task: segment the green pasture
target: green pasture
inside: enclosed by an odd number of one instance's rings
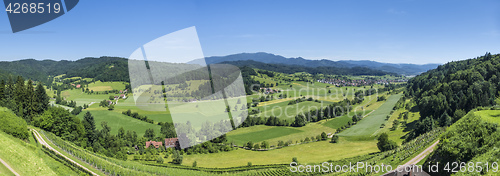
[[[483,119],[488,122],[493,123],[495,123],[500,124],[500,110],[482,110],[480,111],[476,111],[475,114],[480,115],[482,119]]]
[[[125,88],[125,83],[123,82],[107,82],[95,81],[95,82],[88,84],[88,88],[90,92],[90,90],[97,91],[102,91],[119,90],[124,90]]]
[[[265,141],[269,142],[270,145],[277,145],[279,140],[280,141],[286,142],[290,141],[294,144],[303,140],[307,137],[309,138],[319,136],[322,132],[329,133],[333,133],[336,131],[328,127],[322,125],[318,123],[309,123],[302,127],[294,127],[274,126],[270,126],[260,125],[242,128],[237,129],[226,134],[229,142],[234,142],[239,145],[243,145],[249,141],[251,141],[255,143]]]
[[[62,164],[56,161],[48,156],[43,152],[38,147],[20,140],[2,132],[0,132],[0,144],[2,144],[2,147],[0,147],[0,157],[12,167],[15,171],[21,175],[55,175],[62,174],[77,175]],[[10,171],[5,173],[5,169],[0,169],[1,174],[10,175]]]
[[[116,110],[111,111],[107,110],[92,110],[91,113],[94,117],[97,129],[102,129],[101,122],[106,121],[111,129],[111,134],[117,134],[119,129],[119,128],[123,127],[125,131],[129,130],[137,132],[138,136],[143,136],[146,130],[150,128],[154,129],[157,135],[159,134],[160,130],[160,125],[152,124],[121,114],[121,112],[116,112]],[[81,120],[82,119],[87,110],[83,110],[78,116]]]
[[[368,116],[364,118],[359,122],[355,125],[350,128],[347,129],[340,133],[339,132],[339,136],[358,137],[362,136],[369,137],[373,135],[380,127],[380,125],[385,123],[385,119],[387,115],[389,115],[397,101],[399,100],[402,95],[403,94],[399,94],[395,95],[392,95],[388,97],[387,101],[372,113]]]
[[[298,161],[302,164],[313,163],[317,163],[330,160],[337,160],[371,153],[378,152],[375,140],[369,141],[349,141],[341,139],[338,143],[334,144],[327,141],[314,142],[303,144],[290,146],[275,150],[265,151],[255,151],[240,149],[227,152],[223,152],[208,154],[184,155],[183,165],[190,166],[195,160],[199,167],[218,168],[246,166],[249,161],[254,165],[283,164],[290,164],[293,157],[297,157]]]

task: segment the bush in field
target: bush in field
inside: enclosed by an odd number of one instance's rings
[[[176,164],[181,165],[183,160],[183,156],[179,154],[180,153],[176,150],[174,150],[173,153],[173,158],[172,163]]]
[[[339,139],[340,138],[336,135],[333,135],[331,139],[331,143],[338,143]]]
[[[388,135],[386,133],[382,133],[378,138],[378,141],[377,146],[379,149],[379,150],[383,152],[386,151],[394,149],[398,146],[397,145],[395,142],[388,139]]]

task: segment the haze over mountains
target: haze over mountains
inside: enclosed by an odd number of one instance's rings
[[[357,61],[353,60],[348,60],[334,61],[325,59],[319,60],[311,60],[305,59],[301,57],[295,58],[288,58],[278,55],[271,54],[269,53],[260,52],[256,53],[242,53],[224,56],[218,56],[206,57],[205,60],[207,64],[220,63],[224,62],[228,63],[236,61],[242,61],[251,60],[264,63],[271,64],[298,65],[308,67],[334,67],[343,68],[364,67],[372,69],[377,70],[405,75],[416,75],[437,67],[440,64],[426,64],[422,65],[414,64],[403,64],[385,63],[375,62],[377,61],[361,60]],[[189,62],[187,62],[193,64],[204,64],[202,59],[197,59]]]

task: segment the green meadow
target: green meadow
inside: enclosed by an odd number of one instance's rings
[[[392,95],[388,97],[386,102],[371,114],[364,118],[362,120],[352,127],[347,129],[340,133],[339,132],[339,136],[350,137],[358,137],[362,136],[365,137],[369,137],[373,135],[385,121],[386,116],[389,115],[397,101],[401,98],[402,94],[398,94],[396,95]]]
[[[483,119],[488,122],[500,124],[500,110],[482,110],[480,111],[476,111],[475,114],[477,114],[481,116],[482,118]]]
[[[279,149],[266,151],[255,151],[240,149],[227,152],[223,152],[208,154],[184,155],[183,165],[190,166],[195,160],[199,167],[218,168],[245,166],[250,162],[254,165],[281,164],[290,164],[293,157],[297,157],[298,161],[302,164],[313,163],[318,163],[330,160],[340,160],[346,158],[378,152],[375,140],[369,141],[349,141],[341,139],[339,143],[333,144],[328,141],[313,142],[304,144],[290,146]]]
[[[95,82],[88,84],[88,86],[89,90],[98,91],[102,91],[119,90],[124,90],[125,88],[125,83],[123,82],[107,82],[95,81]]]
[[[0,148],[0,157],[12,167],[15,171],[21,175],[65,175],[78,175],[78,174],[58,161],[52,158],[44,153],[39,145],[34,143],[29,143],[13,137],[2,132],[0,132],[0,143],[3,145]],[[2,165],[0,168],[0,175],[13,175],[10,171]]]
[[[123,127],[125,131],[129,130],[137,132],[138,136],[143,136],[146,130],[146,129],[153,128],[158,135],[160,131],[160,126],[155,124],[151,124],[122,114],[115,112],[107,110],[92,110],[91,113],[94,117],[97,129],[102,129],[101,122],[106,121],[111,129],[111,134],[117,134],[119,129],[119,128]],[[77,116],[82,119],[87,110],[85,110]]]

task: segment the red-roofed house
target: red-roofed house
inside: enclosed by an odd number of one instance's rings
[[[180,144],[179,143],[178,138],[165,138],[165,146],[166,150],[168,148],[175,148],[179,149],[180,148]]]
[[[76,88],[80,88],[81,86],[82,85],[78,84],[77,83]]]
[[[162,146],[162,142],[151,141],[147,141],[146,144],[145,148],[147,148],[152,145],[156,148],[160,148],[158,147]]]

